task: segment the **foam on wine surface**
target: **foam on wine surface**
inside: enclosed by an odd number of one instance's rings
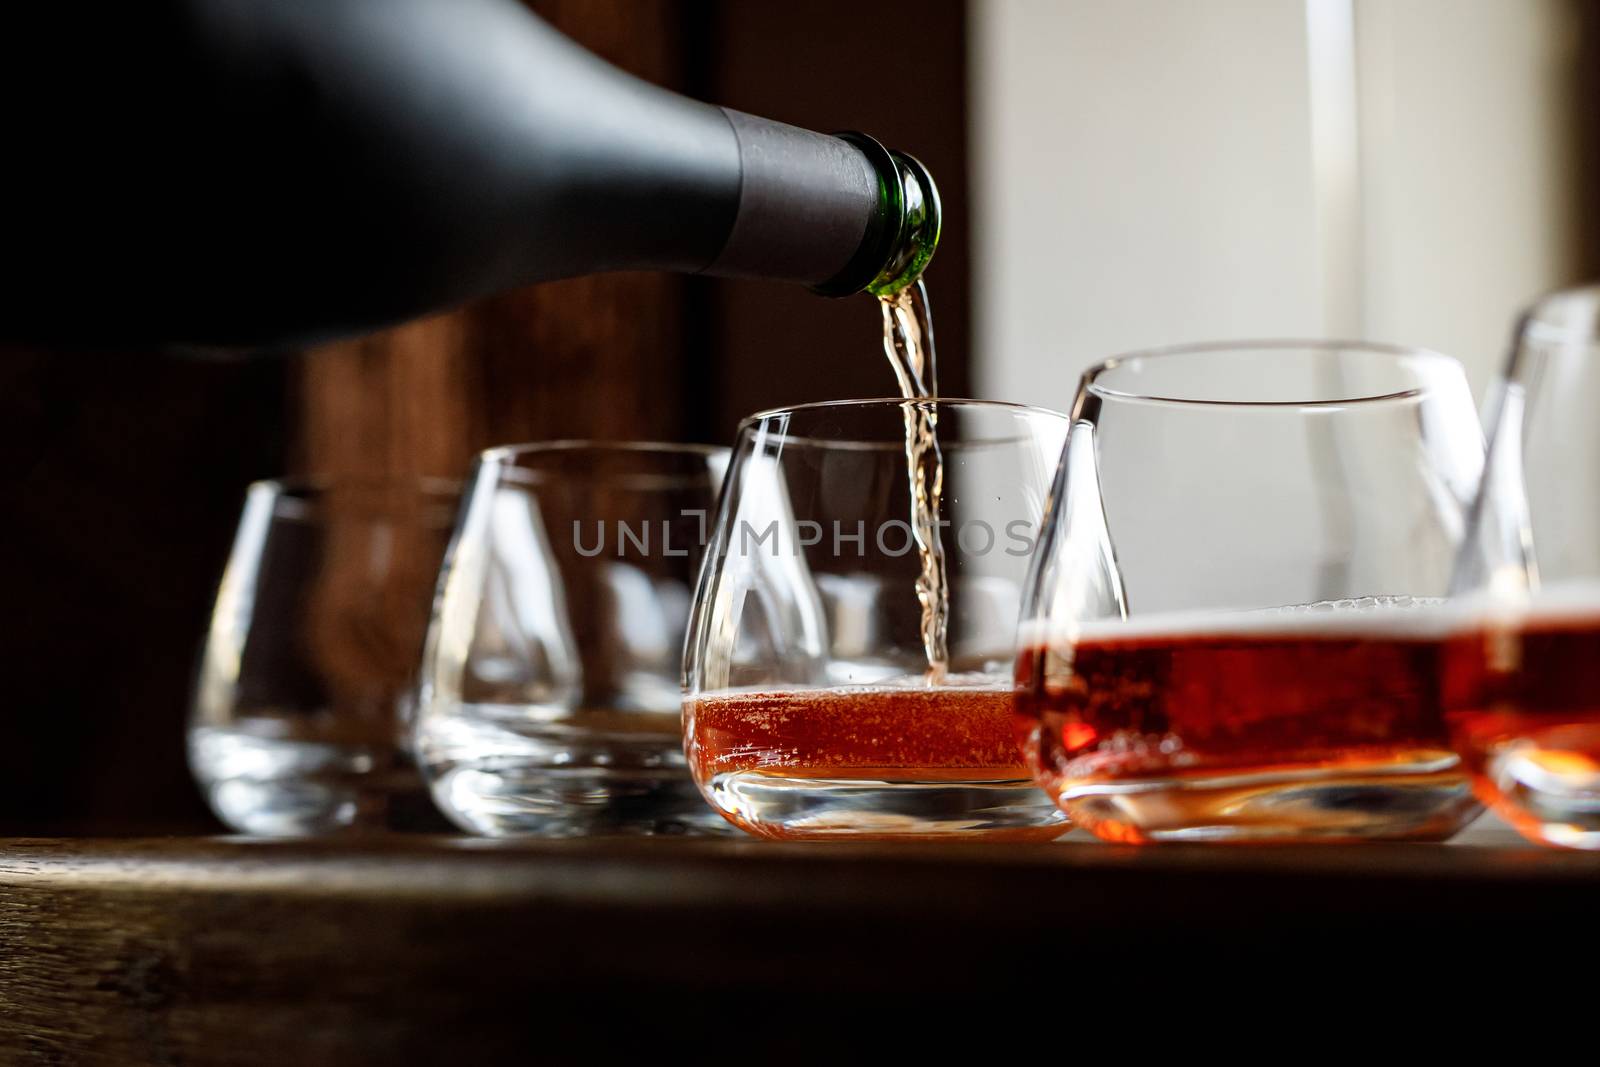
[[[1013,734],[1011,687],[997,677],[948,676],[959,684],[931,686],[920,676],[899,683],[780,691],[743,690],[690,698],[685,705],[686,745],[692,772],[706,799],[731,822],[751,833],[775,838],[979,836],[1044,841],[1064,833],[1068,824],[1029,777]]]

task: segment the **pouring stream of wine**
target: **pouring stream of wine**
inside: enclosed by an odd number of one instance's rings
[[[937,406],[916,401],[937,398],[936,361],[931,317],[925,286],[920,280],[896,294],[880,298],[883,323],[883,346],[907,403],[903,404],[908,482],[911,504],[911,527],[921,565],[915,588],[921,608],[921,635],[927,662],[926,682],[931,685],[943,682],[948,666],[947,632],[948,596],[946,561],[938,523],[943,489],[943,463],[937,437]]]

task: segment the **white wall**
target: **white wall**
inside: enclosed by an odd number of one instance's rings
[[[1359,0],[1356,7],[1366,228],[1365,319],[1370,335],[1433,347],[1462,359],[1477,392],[1499,371],[1516,313],[1544,290],[1584,280],[1570,276],[1576,189],[1572,183],[1570,71],[1576,60],[1567,0]]]
[[[1571,61],[1560,0],[972,0],[976,380],[981,395],[1066,407],[1083,366],[1107,355],[1151,345],[1233,337],[1358,335],[1437,348],[1462,357],[1479,391],[1498,364],[1515,307],[1544,289],[1566,282],[1567,200],[1562,84]]]

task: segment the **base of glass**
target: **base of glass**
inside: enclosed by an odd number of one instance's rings
[[[1514,740],[1498,745],[1481,760],[1482,774],[1475,777],[1474,786],[1486,804],[1525,837],[1537,843],[1571,849],[1600,850],[1600,769],[1591,754],[1600,750],[1600,727],[1591,727],[1579,738],[1570,727],[1562,734]]]
[[[1067,782],[1059,793],[1059,804],[1075,824],[1105,840],[1126,843],[1202,841],[1207,842],[1297,842],[1359,840],[1439,841],[1451,837],[1482,812],[1455,757],[1442,753],[1436,758],[1407,763],[1347,764],[1091,782]]]
[[[245,731],[204,727],[190,736],[190,764],[214,814],[233,831],[254,836],[289,837],[358,832],[446,832],[451,828],[432,803],[420,776],[397,749],[264,737]]]
[[[1065,818],[1031,780],[973,781],[897,781],[796,777],[760,772],[715,774],[705,785],[706,799],[736,825],[750,833],[775,839],[901,838],[1050,840],[1070,830]]]
[[[523,836],[566,837],[609,835],[637,836],[732,833],[734,829],[705,803],[683,767],[645,768],[561,767],[513,765],[497,761],[491,765],[460,764],[437,770],[432,776],[434,800],[455,825],[470,832],[493,837]]]
[[[424,716],[417,733],[418,760],[436,804],[455,825],[471,833],[496,837],[651,836],[733,832],[706,804],[692,782],[679,733],[654,729],[610,730],[535,722],[521,705],[454,705]],[[633,713],[607,713],[612,724],[627,722]],[[578,718],[592,722],[598,713],[590,712]]]

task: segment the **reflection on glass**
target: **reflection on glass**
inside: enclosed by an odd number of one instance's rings
[[[1468,621],[1448,649],[1447,693],[1453,737],[1483,799],[1531,840],[1569,847],[1600,849],[1600,418],[1600,286],[1557,294],[1537,306],[1520,324],[1512,357],[1491,404],[1492,435],[1488,468],[1456,579]]]
[[[419,658],[436,577],[454,514],[457,488],[446,484],[336,480],[317,484],[263,482],[252,486],[219,591],[199,674],[189,733],[190,764],[214,812],[234,830],[263,835],[313,834],[349,829],[444,829],[405,750]]]
[[[1483,444],[1464,377],[1456,362],[1428,352],[1339,344],[1206,345],[1108,360],[1085,374],[1022,616],[1018,717],[1038,779],[1075,823],[1113,841],[1447,837],[1478,813],[1446,734],[1438,698],[1439,610],[1483,462]]]
[[[460,827],[483,834],[560,836],[601,833],[674,833],[725,828],[695,792],[684,765],[679,726],[679,667],[692,585],[727,451],[689,446],[559,442],[489,450],[478,461],[441,581],[423,667],[422,703],[416,734],[417,754],[439,805]]]
[[[1022,583],[1067,423],[1058,413],[1012,405],[956,400],[874,400],[812,405],[754,416],[740,431],[698,590],[685,658],[685,735],[691,770],[708,801],[732,822],[751,833],[774,838],[968,836],[1055,837],[1067,826],[1027,776],[1012,732],[1010,671]],[[907,404],[928,409],[919,423],[937,427],[944,479],[937,512],[949,581],[947,674],[931,674],[917,587],[922,570],[912,522],[905,429]]]

